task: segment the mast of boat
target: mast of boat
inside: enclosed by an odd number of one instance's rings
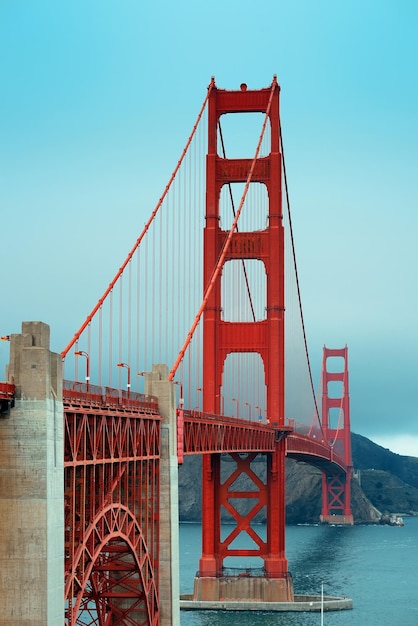
[[[321,626],[325,625],[324,624],[323,616],[324,606],[324,585],[322,581],[321,583]]]

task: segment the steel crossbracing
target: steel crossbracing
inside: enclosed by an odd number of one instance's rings
[[[203,597],[213,580],[224,578],[230,559],[259,558],[264,578],[280,581],[280,599],[293,599],[285,548],[285,455],[318,466],[324,473],[323,521],[332,521],[336,515],[350,522],[351,456],[346,348],[341,374],[323,374],[322,424],[314,398],[308,422],[299,412],[302,376],[298,369],[297,347],[284,331],[293,321],[285,284],[286,237],[290,224],[282,208],[284,160],[279,109],[280,87],[275,77],[268,88],[250,91],[244,83],[236,92],[218,89],[213,79],[189,140],[165,190],[131,251],[102,297],[62,353],[66,376],[86,382],[65,382],[65,474],[66,626],[77,624],[160,624],[159,539],[161,424],[157,399],[140,393],[145,373],[156,363],[172,363],[168,379],[181,391],[177,419],[178,460],[189,454],[202,454],[202,554],[199,564],[199,578],[212,581],[201,589]],[[262,115],[254,153],[238,158],[227,158],[221,119],[245,114]],[[288,383],[295,366],[296,401],[289,403]],[[330,399],[329,383],[344,380],[342,393]],[[206,170],[200,196],[197,190],[202,180],[200,146],[206,149]],[[243,532],[251,538],[253,548],[243,550],[237,541]],[[266,533],[259,532],[253,522],[261,512],[266,520]],[[225,511],[233,524],[225,535],[220,520]],[[328,415],[338,406],[344,418],[333,424]],[[207,140],[200,138],[200,119],[207,118]],[[236,185],[240,201],[233,201]],[[191,171],[191,183],[184,182]],[[227,214],[224,204],[233,210]]]

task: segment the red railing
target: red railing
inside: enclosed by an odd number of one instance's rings
[[[112,408],[133,408],[142,410],[149,413],[158,413],[158,399],[154,396],[147,395],[140,393],[99,386],[88,383],[64,380],[63,383],[63,401],[67,403],[96,406],[104,406]]]
[[[2,382],[0,382],[0,399],[13,399],[15,395],[15,385],[10,383]]]
[[[213,452],[252,451],[274,451],[276,440],[288,435],[291,430],[288,426],[280,427],[274,423],[267,424],[226,416],[203,412],[185,410],[178,412],[178,420],[181,415],[181,429],[182,433],[181,454],[197,454]]]

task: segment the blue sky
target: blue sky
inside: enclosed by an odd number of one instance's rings
[[[3,0],[0,4],[0,208],[2,219],[1,269],[2,281],[1,334],[19,332],[22,320],[41,320],[51,324],[52,350],[61,351],[104,290],[128,252],[164,188],[190,132],[212,76],[220,88],[235,89],[244,81],[251,88],[268,87],[275,73],[281,86],[281,113],[292,214],[308,338],[315,377],[319,376],[323,347],[349,346],[352,429],[396,451],[418,455],[417,343],[418,191],[418,39],[418,5],[414,0],[386,1],[267,1],[259,6],[244,0],[201,2],[77,1]],[[8,345],[0,344],[0,369],[8,359]]]

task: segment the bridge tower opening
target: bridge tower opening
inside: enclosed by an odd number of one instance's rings
[[[204,356],[203,361],[203,411],[217,414],[222,412],[220,402],[225,361],[230,354],[251,352],[260,354],[264,369],[267,415],[277,429],[275,450],[263,455],[266,466],[266,482],[261,486],[253,472],[254,454],[234,456],[230,465],[253,480],[251,494],[266,511],[266,537],[261,537],[252,525],[255,507],[236,516],[237,530],[221,541],[221,509],[229,506],[232,498],[248,497],[248,490],[239,495],[235,487],[227,488],[235,481],[222,478],[219,453],[203,455],[202,488],[202,555],[199,562],[199,574],[195,581],[195,599],[219,601],[223,598],[274,601],[293,601],[293,587],[285,552],[285,451],[284,356],[284,235],[282,208],[282,157],[280,149],[279,87],[275,77],[270,88],[249,91],[244,83],[238,91],[222,90],[213,85],[209,98],[208,127],[208,149],[206,169],[206,223],[204,231],[204,289],[213,281],[213,274],[228,237],[230,242],[223,262],[238,260],[255,260],[264,264],[266,279],[266,319],[255,321],[226,321],[222,319],[221,274],[216,279],[204,312],[203,327]],[[266,187],[268,200],[267,226],[261,230],[246,232],[236,229],[232,236],[221,228],[219,200],[224,185],[249,182],[251,170],[251,183],[260,183]],[[218,130],[221,115],[243,113],[268,113],[270,143],[268,156],[254,158],[228,158],[219,155]],[[228,576],[223,561],[229,556],[246,557],[250,554],[263,562],[262,575]],[[250,551],[233,547],[233,540],[243,530],[253,537],[254,549]],[[258,484],[258,494],[253,494],[254,482]]]
[[[349,381],[348,368],[348,348],[332,349],[324,347],[323,352],[322,377],[322,428],[325,440],[344,460],[348,472],[331,474],[323,471],[322,478],[322,500],[321,523],[353,524],[353,518],[351,506],[351,491],[352,465],[350,419]]]

